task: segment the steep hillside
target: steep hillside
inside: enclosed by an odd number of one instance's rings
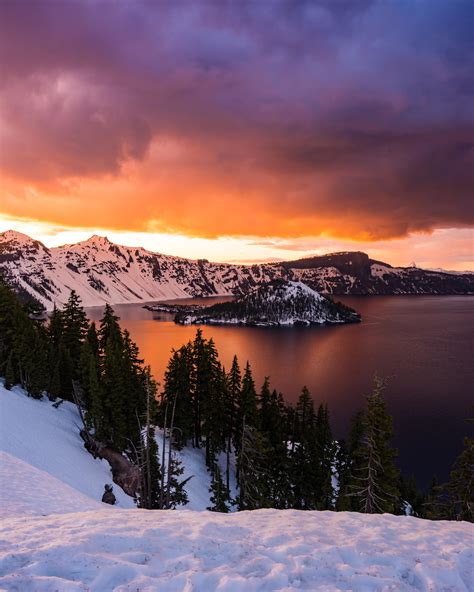
[[[54,487],[50,492],[51,498],[45,506],[59,512],[57,498],[69,499],[68,508],[78,508],[75,500],[77,496],[93,505],[100,502],[106,483],[113,483],[109,464],[104,460],[95,459],[85,450],[78,428],[81,422],[76,406],[68,402],[62,402],[57,409],[47,398],[37,400],[26,396],[22,389],[16,387],[10,391],[5,389],[0,378],[0,453],[7,455],[0,458],[0,465],[3,475],[7,465],[11,474],[17,474],[16,480],[23,483],[24,490],[20,501],[29,507],[37,492],[26,488],[24,479],[17,476],[27,471],[37,474],[45,474],[61,483],[61,487]],[[192,477],[186,487],[189,501],[185,508],[204,511],[210,504],[210,476],[205,465],[204,450],[188,448],[175,452],[184,467],[183,479]],[[135,502],[115,484],[114,489],[119,508],[136,508]],[[10,497],[10,487],[0,487],[0,506],[4,505]],[[231,471],[231,484],[233,495],[235,495],[235,477]],[[161,446],[162,433],[157,430],[157,446]],[[11,483],[11,478],[1,477],[5,479],[0,484]],[[18,462],[10,460],[12,455]]]
[[[303,282],[318,292],[331,294],[474,294],[474,273],[460,274],[414,268],[398,268],[370,259],[365,253],[340,253],[279,264],[237,265],[186,259],[154,253],[142,248],[126,247],[113,244],[105,237],[94,236],[83,242],[49,249],[38,241],[14,231],[0,233],[0,275],[22,295],[35,298],[48,309],[65,303],[72,288],[79,293],[85,306],[96,306],[111,303],[145,302],[185,297],[246,294],[256,286],[278,279]]]
[[[226,295],[243,293],[262,280],[270,281],[277,272],[272,267],[242,266],[215,264],[202,260],[190,260],[153,253],[142,248],[125,247],[113,244],[105,237],[93,236],[89,240],[75,244],[49,249],[39,242],[17,232],[8,231],[0,235],[0,270],[8,282],[38,299],[46,308],[51,309],[54,303],[63,304],[67,299],[72,288],[80,294],[85,306],[102,305],[107,302],[114,303],[141,302],[198,296]]]
[[[262,326],[282,326],[305,325],[339,324],[359,321],[360,317],[355,311],[341,304],[336,303],[324,297],[301,282],[281,280],[274,281],[260,286],[231,302],[219,303],[190,314],[185,312],[176,314],[176,322],[183,324],[238,324]]]

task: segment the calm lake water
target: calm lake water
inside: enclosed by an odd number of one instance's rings
[[[235,353],[242,367],[249,359],[258,387],[268,375],[273,387],[281,391],[289,402],[295,401],[303,384],[309,388],[316,403],[327,402],[332,416],[332,424],[336,437],[346,437],[352,415],[364,404],[364,395],[370,391],[374,373],[390,378],[385,397],[394,420],[395,444],[399,451],[399,466],[406,475],[414,474],[421,485],[426,486],[435,473],[441,479],[446,479],[453,461],[462,448],[462,441],[470,426],[463,421],[472,414],[474,375],[472,368],[473,352],[474,298],[468,297],[340,297],[342,301],[359,311],[364,319],[361,324],[336,327],[288,328],[202,327],[205,337],[214,337],[222,362],[228,368]],[[177,348],[194,337],[196,327],[175,325],[170,315],[149,312],[138,305],[116,305],[115,311],[138,345],[146,363],[151,365],[156,378],[161,380],[172,348]],[[87,310],[91,319],[100,320],[102,309],[91,308]],[[205,299],[209,303],[217,299]]]

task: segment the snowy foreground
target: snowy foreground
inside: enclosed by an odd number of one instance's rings
[[[86,453],[76,432],[77,417],[73,406],[65,403],[55,410],[50,402],[29,400],[19,391],[7,392],[0,386],[0,570],[0,590],[37,591],[184,591],[191,592],[275,590],[348,591],[474,591],[474,529],[467,523],[425,521],[409,517],[375,516],[346,513],[263,510],[222,515],[201,511],[151,511],[132,509],[133,501],[125,495],[119,496],[120,507],[107,506],[99,501],[104,484],[111,480],[106,463],[94,459]],[[203,472],[197,475],[191,499],[194,508],[205,503],[206,485]],[[197,468],[196,457],[184,455],[184,461],[189,460]]]

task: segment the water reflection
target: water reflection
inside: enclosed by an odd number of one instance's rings
[[[390,379],[386,394],[390,410],[393,415],[403,471],[416,473],[426,484],[435,472],[443,479],[461,447],[467,427],[463,420],[469,415],[474,378],[471,367],[473,341],[470,329],[473,325],[474,299],[467,297],[343,297],[342,301],[360,312],[363,317],[363,323],[336,327],[320,327],[273,328],[208,326],[202,327],[205,336],[214,338],[222,361],[228,369],[234,354],[238,355],[241,365],[250,359],[257,384],[261,384],[265,376],[270,376],[272,385],[283,393],[288,401],[295,401],[303,384],[309,388],[316,402],[328,402],[332,415],[332,423],[338,438],[346,433],[352,415],[363,403],[363,396],[370,390],[374,372]],[[171,351],[194,337],[196,326],[174,325],[171,314],[150,312],[139,305],[120,305],[113,307],[139,346],[143,357],[152,367],[155,375],[160,381]],[[100,320],[102,309],[88,309],[89,318]],[[204,299],[209,304],[221,299]]]

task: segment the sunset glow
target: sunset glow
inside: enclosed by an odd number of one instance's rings
[[[247,6],[185,3],[179,5],[121,2],[105,10],[93,2],[3,2],[0,7],[1,102],[0,107],[0,226],[28,233],[50,246],[84,239],[94,233],[105,234],[115,242],[188,257],[224,261],[255,261],[296,258],[329,251],[362,250],[393,264],[462,269],[473,268],[473,138],[472,54],[470,50],[469,3],[424,2],[256,3]]]

